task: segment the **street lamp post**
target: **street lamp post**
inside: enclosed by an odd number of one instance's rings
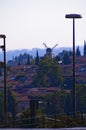
[[[0,35],[0,38],[4,39],[3,40],[3,45],[0,46],[1,50],[2,49],[4,53],[4,127],[8,126],[7,125],[7,110],[6,105],[7,107],[6,102],[7,104],[6,99],[6,53],[5,40],[6,36],[4,35]]]
[[[72,90],[73,100],[72,104],[73,102],[72,106],[73,105],[74,118],[75,117],[76,109],[76,94],[75,81],[75,19],[78,19],[83,17],[79,14],[67,14],[66,13],[65,18],[73,19],[73,88]]]

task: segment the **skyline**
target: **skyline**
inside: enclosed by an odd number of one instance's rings
[[[47,46],[52,48],[55,44],[58,44],[59,45],[55,48],[62,47],[71,47],[73,42],[72,41],[73,34],[72,29],[72,20],[64,18],[66,14],[75,13],[81,14],[82,18],[83,19],[79,19],[75,20],[75,41],[76,45],[83,46],[84,44],[84,40],[86,40],[86,12],[85,4],[86,6],[86,0],[78,0],[78,4],[76,0],[29,0],[0,0],[0,34],[5,34],[6,36],[6,49],[9,50],[21,49],[44,48],[43,42],[46,43]],[[0,44],[2,44],[2,42],[0,39]]]

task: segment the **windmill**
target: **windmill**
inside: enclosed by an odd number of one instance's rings
[[[42,44],[45,46],[46,50],[46,56],[51,57],[52,57],[52,53],[53,49],[59,44],[57,44],[52,48],[48,47],[45,43]]]

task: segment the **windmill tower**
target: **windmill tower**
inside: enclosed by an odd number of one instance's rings
[[[45,43],[42,44],[45,46],[46,50],[46,56],[53,58],[52,57],[52,53],[53,49],[59,44],[57,44],[52,48],[48,47]]]

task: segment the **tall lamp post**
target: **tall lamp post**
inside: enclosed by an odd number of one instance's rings
[[[7,110],[6,105],[7,107],[6,102],[7,104],[6,99],[6,53],[5,40],[6,36],[1,34],[0,37],[1,38],[3,39],[3,45],[0,46],[1,50],[2,49],[4,53],[4,127],[8,126],[7,125]]]
[[[65,18],[73,19],[73,89],[72,90],[73,100],[72,104],[73,102],[72,106],[73,104],[73,109],[74,115],[75,117],[76,109],[76,94],[75,81],[75,19],[78,19],[83,17],[79,14],[67,14],[66,13]]]

